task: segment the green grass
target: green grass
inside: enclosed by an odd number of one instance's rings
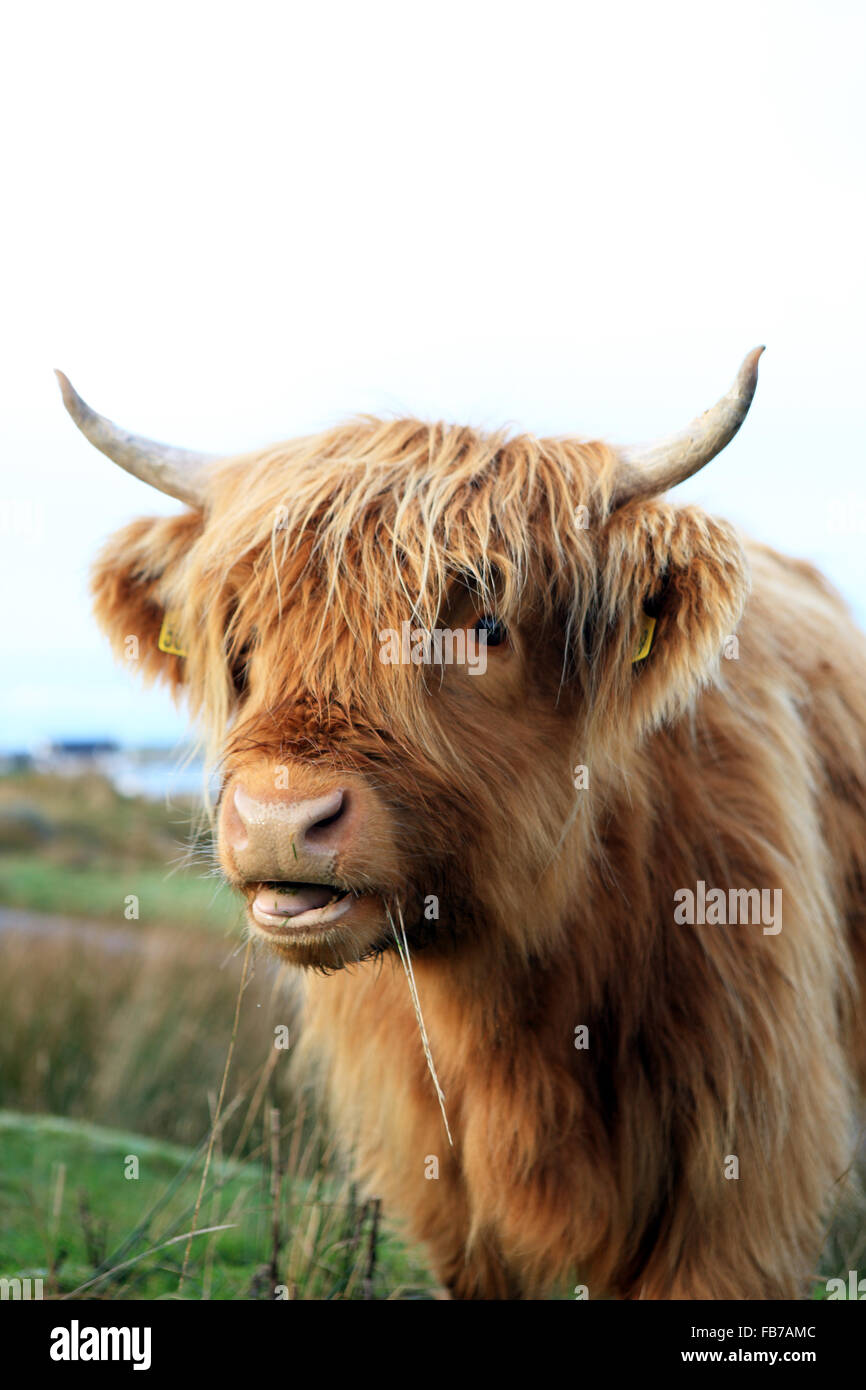
[[[0,1185],[0,1276],[43,1278],[46,1296],[218,1299],[272,1298],[279,1282],[297,1299],[430,1297],[435,1287],[420,1253],[409,1251],[375,1220],[374,1205],[359,1203],[332,1156],[317,1122],[297,1097],[290,1073],[290,1051],[275,1050],[275,1027],[294,1029],[293,974],[255,959],[243,995],[222,1122],[196,1229],[228,1223],[231,1229],[194,1237],[184,1286],[179,1279],[186,1243],[165,1244],[191,1227],[203,1164],[202,1139],[207,1137],[229,1045],[241,972],[239,903],[210,876],[209,836],[197,827],[194,806],[173,808],[120,794],[98,774],[70,777],[18,774],[0,778],[0,903],[24,914],[13,930],[0,932]],[[128,1155],[139,1159],[138,1179],[123,1176]],[[278,1242],[271,1185],[279,1174]],[[126,913],[129,896],[138,898],[138,918]],[[269,1130],[277,1106],[280,1133]],[[220,1145],[239,1161],[223,1160]]]
[[[1,854],[0,859],[0,900],[5,906],[37,912],[109,922],[121,926],[137,922],[143,925],[201,926],[220,929],[237,924],[243,912],[237,899],[213,878],[204,879],[165,868],[138,866],[115,870],[98,867],[67,866],[21,854]],[[127,917],[127,901],[133,894],[137,899],[138,918]]]
[[[46,1297],[75,1293],[80,1297],[226,1299],[273,1298],[274,1218],[270,1163],[252,1160],[241,1163],[214,1158],[197,1228],[228,1224],[232,1228],[194,1238],[184,1287],[179,1287],[186,1242],[164,1243],[190,1231],[203,1163],[202,1152],[126,1132],[48,1116],[26,1116],[0,1110],[0,1275],[43,1279]],[[436,1288],[419,1255],[407,1249],[387,1229],[379,1227],[371,1269],[372,1206],[359,1206],[344,1181],[326,1168],[323,1175],[283,1177],[278,1207],[280,1238],[276,1256],[277,1281],[295,1298],[431,1298]],[[291,1131],[280,1136],[279,1146],[283,1168],[294,1138]],[[138,1159],[139,1179],[124,1176],[131,1155]]]
[[[106,779],[95,773],[74,777],[29,773],[0,776],[0,902],[7,906],[44,913],[84,917],[122,925],[127,920],[127,898],[137,896],[140,923],[152,925],[200,925],[220,930],[237,922],[241,913],[237,899],[213,876],[209,834],[193,802],[171,806],[121,794]]]

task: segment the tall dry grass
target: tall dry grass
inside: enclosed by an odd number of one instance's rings
[[[219,941],[209,935],[160,929],[124,932],[70,927],[35,933],[4,931],[0,938],[0,1107],[90,1120],[185,1144],[195,1144],[210,1125],[208,1094],[220,1086],[242,969],[236,941]],[[274,1047],[276,1026],[294,1027],[290,974],[253,960],[238,1021],[233,1070],[235,1088],[254,1087],[266,1073],[268,1099],[288,1117],[296,1104],[288,1077],[290,1051]],[[226,1123],[224,1142],[232,1148],[243,1130],[243,1109]]]
[[[104,1299],[141,1297],[338,1299],[434,1296],[422,1254],[405,1250],[382,1225],[378,1201],[359,1199],[308,1097],[295,1095],[289,1077],[290,1050],[275,1047],[275,1028],[295,1029],[291,972],[250,955],[243,980],[244,947],[206,935],[158,929],[137,933],[32,919],[33,931],[0,931],[0,1109],[60,1115],[187,1145],[188,1157],[152,1202],[134,1210],[122,1237],[105,1243],[101,1191],[78,1195],[72,1226],[61,1230],[60,1214],[72,1199],[54,1175],[51,1190],[27,1198],[55,1211],[55,1239],[38,1271],[48,1279],[49,1296]],[[110,1182],[130,1193],[114,1164]]]

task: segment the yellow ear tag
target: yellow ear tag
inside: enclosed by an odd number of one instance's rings
[[[643,613],[642,618],[642,624],[640,630],[640,636],[638,648],[632,658],[632,665],[646,658],[650,651],[652,646],[656,624],[656,617]]]
[[[187,650],[181,646],[180,641],[175,629],[176,614],[166,611],[158,638],[158,649],[166,653],[182,657],[188,656]]]

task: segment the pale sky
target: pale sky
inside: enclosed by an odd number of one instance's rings
[[[186,725],[163,694],[142,692],[112,661],[88,610],[86,568],[105,536],[132,517],[180,508],[114,468],[78,436],[61,405],[51,368],[61,366],[90,404],[136,432],[226,454],[327,425],[361,409],[636,441],[679,427],[725,391],[747,349],[766,343],[756,401],[740,437],[680,493],[783,549],[818,560],[866,621],[864,170],[866,8],[846,0],[701,3],[359,4],[37,3],[5,9],[0,60],[4,206],[2,245],[0,580],[6,604],[0,747],[27,746],[41,738],[104,735],[147,744],[178,738]]]

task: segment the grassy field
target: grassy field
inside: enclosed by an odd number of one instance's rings
[[[209,835],[192,803],[169,806],[119,794],[106,779],[96,774],[73,777],[22,773],[0,777],[0,901],[7,906],[117,923],[133,920],[149,926],[168,925],[199,926],[221,930],[236,926],[239,916],[238,903],[213,875]],[[130,895],[137,899],[138,918],[128,917]]]
[[[358,1203],[305,1100],[298,1095],[290,1077],[294,972],[253,957],[233,1030],[245,952],[238,905],[212,876],[208,836],[197,827],[194,806],[173,807],[121,795],[99,775],[70,778],[22,774],[0,778],[0,1246],[0,1276],[44,1278],[46,1295],[109,1298],[272,1299],[277,1283],[293,1298],[430,1298],[436,1291],[422,1256],[401,1245],[373,1205]],[[187,1240],[166,1245],[192,1227],[230,1226],[229,1230],[193,1236],[185,1278],[180,1280]],[[203,1200],[194,1220],[209,1133],[214,1132],[214,1150]],[[218,1127],[213,1121],[229,1046],[233,1057]],[[139,1178],[124,1177],[125,1159],[139,1158]],[[276,1047],[277,1030],[288,1030],[289,1048]],[[138,917],[125,911],[130,894],[138,900]]]
[[[222,941],[209,933],[161,928],[122,933],[105,926],[77,927],[74,922],[33,919],[31,931],[0,932],[0,1107],[56,1115],[126,1127],[151,1137],[195,1145],[210,1123],[211,1097],[219,1091],[243,969],[237,941]],[[290,1045],[294,1027],[291,973],[253,960],[239,1015],[232,1067],[232,1096],[255,1092],[264,1074],[269,1102],[289,1114],[295,1103],[289,1072],[291,1049],[276,1048],[276,1028],[287,1028]],[[242,1123],[240,1113],[227,1122],[226,1141],[233,1145]]]
[[[204,1152],[80,1122],[0,1112],[0,1271],[5,1277],[42,1278],[45,1297],[235,1299],[413,1299],[435,1297],[435,1287],[422,1263],[378,1222],[373,1204],[358,1205],[350,1188],[317,1160],[315,1176],[292,1171],[291,1135],[279,1130],[265,1137],[266,1158],[240,1162],[219,1158],[212,1161],[198,1219],[185,1274],[181,1276],[201,1183]],[[131,1157],[138,1160],[138,1177],[128,1178]]]

